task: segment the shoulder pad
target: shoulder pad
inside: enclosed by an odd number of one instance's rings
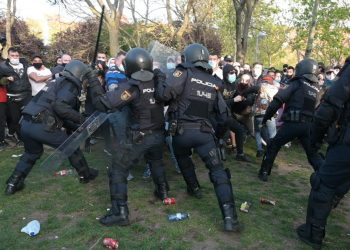
[[[190,63],[182,63],[176,66],[178,67],[185,68],[185,69],[188,68],[193,68],[196,66],[194,64]]]
[[[130,78],[126,83],[122,83],[125,84],[129,85],[130,87],[133,86],[138,86],[140,82],[141,81],[137,80]]]

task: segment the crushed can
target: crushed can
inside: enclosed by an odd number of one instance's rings
[[[163,204],[165,205],[169,205],[176,204],[176,202],[175,198],[166,198],[163,200]]]
[[[73,174],[73,170],[69,169],[70,170],[61,170],[57,172],[55,172],[54,176],[67,176]]]
[[[246,201],[242,203],[240,207],[240,211],[243,212],[248,213],[249,211],[250,205],[251,204]]]
[[[103,240],[103,244],[106,248],[113,249],[117,249],[119,245],[119,244],[118,240],[111,238],[104,238]]]
[[[276,205],[276,201],[270,200],[264,198],[260,198],[260,203],[263,204],[267,204],[275,206]]]

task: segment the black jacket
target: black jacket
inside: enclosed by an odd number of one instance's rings
[[[23,71],[19,72],[15,72],[14,68],[9,64],[9,60],[7,60],[0,63],[0,78],[13,76],[12,77],[15,79],[14,82],[9,82],[7,85],[7,90],[9,94],[16,94],[31,95],[31,85],[28,78],[27,71],[28,66],[24,61],[20,61],[23,65]]]

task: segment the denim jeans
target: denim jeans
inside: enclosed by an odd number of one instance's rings
[[[267,120],[266,124],[267,130],[262,129],[260,128],[263,118],[263,116],[256,116],[255,115],[254,120],[255,138],[258,152],[263,150],[262,145],[262,141],[263,139],[266,143],[267,142],[275,136],[277,132],[276,127],[276,123],[274,118],[272,116],[271,120]]]

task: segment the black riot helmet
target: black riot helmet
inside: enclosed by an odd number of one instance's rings
[[[149,81],[154,78],[153,77],[153,59],[152,57],[145,49],[141,48],[133,48],[126,54],[125,61],[125,72],[127,76],[137,80],[144,81]]]
[[[307,79],[312,82],[318,82],[318,76],[317,78],[318,70],[318,64],[315,60],[311,59],[305,59],[301,61],[296,65],[295,77],[303,77]]]
[[[89,67],[85,64],[82,62],[78,60],[72,60],[66,65],[61,75],[66,76],[73,76],[79,80],[79,81],[83,81],[84,76],[90,71]]]
[[[191,63],[195,65],[195,66],[199,66],[204,68],[207,69],[211,69],[210,65],[208,64],[209,58],[209,53],[208,49],[204,46],[200,44],[196,43],[195,43],[187,46],[184,51],[184,58],[186,63]]]

